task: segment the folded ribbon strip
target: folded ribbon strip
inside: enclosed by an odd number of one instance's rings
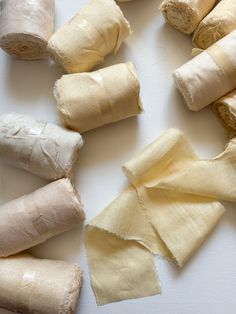
[[[170,129],[150,145],[140,154],[124,165],[123,169],[132,184],[86,227],[86,243],[92,286],[99,305],[126,299],[142,297],[160,293],[160,284],[155,272],[153,254],[156,254],[176,263],[180,267],[184,265],[205,239],[220,219],[224,212],[224,208],[217,199],[236,201],[236,140],[231,140],[223,153],[211,160],[201,160],[197,157],[183,133],[176,129]]]

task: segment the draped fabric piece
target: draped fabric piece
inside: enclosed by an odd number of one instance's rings
[[[140,86],[134,66],[130,61],[126,63],[118,64],[89,73],[81,73],[65,75],[55,83],[54,94],[57,101],[59,114],[64,125],[69,128],[82,133],[109,123],[112,123],[141,113],[143,110],[140,97]]]
[[[44,58],[48,55],[47,50],[47,43],[53,32],[54,28],[55,0],[3,0],[0,4],[0,47],[8,53],[21,59],[30,60],[35,60]]]
[[[10,257],[0,259],[0,280],[1,284],[0,295],[0,307],[14,312],[26,314],[40,313],[47,314],[74,314],[76,306],[83,280],[83,276],[80,267],[71,263],[60,261],[34,258],[25,254],[20,254]]]
[[[164,17],[167,23],[168,23],[175,28],[186,34],[190,34],[196,29],[198,25],[204,17],[208,14],[218,0],[164,0],[161,5],[161,9]]]
[[[229,137],[231,138],[236,136],[236,90],[235,90],[230,93],[217,100],[213,105],[213,110],[219,119],[219,120],[224,128],[225,128],[227,132]]]
[[[193,44],[194,46],[202,49],[206,49],[219,40],[231,32],[236,29],[236,4],[235,0],[221,0],[213,10],[202,20],[197,28],[194,33],[193,38]]]
[[[235,30],[201,53],[177,69],[173,74],[176,86],[182,95],[189,109],[194,111],[198,111],[203,108],[212,103],[221,97],[227,94],[236,88],[236,57],[235,53],[236,45],[236,30]]]
[[[117,52],[125,38],[129,36],[132,31],[128,22],[125,18],[122,12],[114,0],[90,0],[90,2],[82,7],[78,13],[67,23],[59,29],[56,32],[50,39],[48,45],[48,49],[52,59],[58,63],[66,72],[71,73],[83,72],[90,71],[94,66],[103,62],[106,55]]]
[[[156,254],[174,262],[181,267],[186,263],[212,231],[224,213],[224,208],[218,200],[236,201],[236,140],[231,140],[223,153],[215,158],[207,160],[200,160],[192,149],[188,141],[181,131],[174,129],[170,129],[129,162],[124,165],[123,169],[132,184],[116,198],[109,206],[90,222],[86,229],[86,241],[88,261],[90,269],[91,283],[99,305],[121,300],[146,296],[160,293],[160,283],[154,269],[153,254]]]

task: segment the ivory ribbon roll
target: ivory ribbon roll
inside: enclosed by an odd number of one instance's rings
[[[133,64],[129,62],[108,67],[91,73],[84,73],[64,75],[61,79],[56,82],[54,92],[56,98],[61,119],[65,126],[82,133],[106,124],[118,121],[141,113],[143,110],[140,98],[140,86]]]
[[[34,314],[38,313],[43,314],[74,314],[76,306],[83,280],[82,272],[79,266],[68,262],[54,260],[40,259],[24,254],[0,259],[0,280],[1,284],[0,295],[0,307],[14,312],[26,314]]]
[[[67,130],[59,126],[43,121],[39,121],[27,116],[13,113],[0,116],[0,159],[16,167],[21,168],[48,180],[54,180],[69,176],[72,168],[76,160],[79,150],[83,144],[82,136],[78,133]]]
[[[190,258],[207,238],[221,218],[224,212],[224,208],[218,200],[236,201],[236,139],[231,140],[222,154],[212,159],[202,160],[195,154],[189,142],[182,132],[176,129],[170,129],[130,161],[125,164],[123,168],[130,182],[130,186],[123,191],[108,207],[90,222],[86,229],[86,243],[91,282],[99,305],[126,299],[148,296],[160,293],[161,289],[160,283],[155,271],[153,254],[156,254],[176,263],[180,267],[184,266]]]
[[[206,49],[219,40],[231,32],[236,29],[236,4],[235,0],[221,0],[218,4],[201,22],[195,31],[193,37],[193,44],[194,46],[202,49]]]
[[[22,59],[31,60],[41,59],[47,56],[47,42],[53,33],[54,27],[54,22],[55,0],[2,0],[1,4],[0,33],[0,47],[10,54]]]
[[[167,23],[168,23],[175,28],[186,34],[190,34],[196,29],[198,25],[201,21],[210,11],[214,6],[217,0],[165,0],[162,2],[161,9],[164,17]]]
[[[234,91],[230,93],[216,101],[213,105],[213,111],[215,112],[224,128],[227,130],[229,137],[235,137],[236,135],[236,90],[234,90]]]
[[[131,33],[131,28],[120,9],[114,0],[91,0],[89,3],[82,7],[80,11],[72,18],[72,20],[59,29],[50,39],[48,44],[48,48],[51,56],[66,72],[70,73],[85,72],[91,70],[94,66],[103,62],[105,56],[113,52],[117,52],[125,38]]]
[[[236,56],[235,52],[236,46],[236,31],[234,31],[216,43],[176,70],[173,75],[177,87],[184,98],[187,105],[190,110],[197,111],[212,103],[236,88]]]
[[[49,184],[39,189],[32,193],[16,199],[0,206],[0,257],[4,257],[15,254],[34,246],[44,242],[54,236],[74,228],[84,220],[84,213],[79,194],[71,184],[69,179],[60,179]]]

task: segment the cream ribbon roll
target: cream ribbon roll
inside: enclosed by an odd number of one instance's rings
[[[1,8],[0,21],[0,47],[10,54],[22,59],[30,60],[41,59],[47,56],[47,45],[48,39],[52,36],[54,28],[54,21],[55,7],[54,0],[2,0],[0,8]]]
[[[161,285],[155,271],[153,253],[161,256],[181,267],[186,263],[206,239],[218,223],[224,212],[224,208],[218,200],[236,201],[236,139],[231,140],[222,154],[212,159],[202,160],[195,154],[188,141],[182,132],[176,129],[170,129],[130,161],[125,164],[123,168],[130,182],[130,186],[96,217],[89,224],[86,228],[86,243],[91,282],[97,301],[99,305],[122,300],[153,295],[161,292]]]
[[[140,86],[133,64],[129,62],[108,67],[91,73],[82,73],[65,75],[55,83],[54,93],[58,106],[59,113],[62,121],[65,126],[72,129],[83,133],[92,129],[136,115],[142,112],[143,110],[140,98]]]
[[[187,105],[190,110],[197,111],[207,106],[236,88],[236,56],[235,52],[236,46],[236,31],[234,31],[189,61],[179,68],[172,74],[176,85],[184,98]]]
[[[131,32],[130,26],[120,9],[114,0],[90,0],[90,2],[81,8],[81,10],[67,23],[56,32],[49,40],[48,47],[51,56],[67,73],[73,73],[89,71],[96,65],[103,62],[105,56],[111,53],[116,53],[125,39]]]
[[[230,93],[217,100],[217,101],[213,103],[213,110],[216,114],[223,127],[225,128],[230,138],[231,137],[235,137],[236,135],[236,90],[235,90]]]
[[[48,180],[55,180],[64,177],[70,176],[71,170],[77,158],[79,151],[83,144],[82,138],[80,134],[63,128],[59,126],[43,121],[38,121],[28,116],[13,113],[0,116],[0,159],[7,163],[16,167],[21,168]]]
[[[79,193],[72,185],[68,179],[60,179],[49,184],[27,195],[25,195],[0,206],[0,257],[4,257],[15,254],[34,246],[44,242],[54,236],[69,230],[79,225],[84,219],[83,205],[81,203]]]
[[[37,259],[25,254],[22,254],[0,259],[0,280],[1,284],[0,295],[0,307],[14,312],[26,314],[34,314],[38,313],[45,314],[74,314],[82,283],[83,277],[80,267],[71,263],[62,261],[42,259]]]
[[[197,28],[194,33],[193,38],[193,44],[194,46],[202,49],[206,49],[219,40],[231,32],[236,29],[236,4],[235,0],[221,0],[213,10],[202,20]]]
[[[164,17],[167,23],[168,23],[175,28],[186,34],[190,34],[196,29],[198,25],[201,21],[210,11],[214,6],[217,0],[165,0],[162,2],[161,9]]]

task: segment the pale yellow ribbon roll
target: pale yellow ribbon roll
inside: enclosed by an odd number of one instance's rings
[[[162,256],[182,266],[186,263],[204,241],[220,219],[224,212],[224,208],[217,199],[236,201],[236,139],[230,142],[223,153],[215,158],[208,160],[200,160],[193,151],[187,139],[179,130],[170,129],[124,166],[124,170],[130,181],[131,185],[86,227],[86,244],[91,277],[91,283],[99,305],[122,300],[152,295],[160,293],[160,283],[155,273],[154,262],[152,253]]]
[[[90,2],[81,8],[81,10],[66,24],[57,31],[49,40],[48,47],[51,56],[67,73],[72,73],[89,71],[96,65],[103,62],[105,56],[111,53],[116,53],[127,36],[130,35],[131,31],[130,25],[117,5],[114,0],[90,0]]]
[[[80,267],[71,263],[60,261],[34,258],[25,254],[21,254],[10,257],[0,259],[0,281],[1,285],[0,294],[0,307],[14,312],[26,314],[42,313],[45,314],[74,314],[83,279]]]
[[[212,103],[221,97],[232,91],[232,90],[236,88],[236,56],[235,52],[236,48],[236,31],[234,31],[229,34],[207,49],[176,70],[173,74],[176,86],[182,94],[187,105],[190,110],[197,111]]]
[[[129,62],[108,67],[91,73],[82,73],[65,75],[55,83],[54,94],[57,101],[59,113],[62,121],[65,126],[82,133],[109,123],[115,122],[141,113],[143,110],[140,97],[140,86],[133,64]]]
[[[48,55],[47,48],[48,39],[52,36],[54,28],[55,0],[2,0],[0,4],[0,47],[10,54],[22,59],[31,60],[40,59],[45,57]]]
[[[215,102],[213,104],[213,110],[216,114],[220,121],[222,125],[226,130],[230,138],[231,137],[235,137],[236,135],[236,90],[234,90],[234,91],[224,96]]]
[[[236,4],[235,0],[221,0],[213,10],[202,20],[197,28],[194,33],[193,38],[193,44],[194,46],[202,49],[206,49],[219,40],[231,32],[236,29]],[[204,1],[207,2],[209,1]]]
[[[0,206],[0,257],[4,257],[18,253],[39,244],[44,242],[52,237],[69,230],[81,224],[85,217],[82,205],[78,191],[73,187],[69,179],[62,179],[53,182],[27,195],[25,195]]]
[[[209,12],[213,7],[218,0],[165,0],[162,2],[161,9],[164,17],[167,23],[168,23],[175,28],[180,31],[187,34],[191,34],[197,27],[200,22]]]

